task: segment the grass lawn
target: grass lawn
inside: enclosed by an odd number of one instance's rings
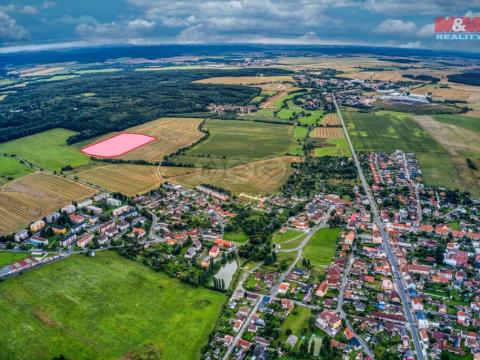
[[[286,154],[289,147],[295,141],[292,135],[294,127],[286,125],[272,124],[256,122],[231,120],[208,120],[205,127],[210,133],[209,137],[204,141],[185,152],[184,155],[180,155],[173,158],[174,162],[191,164],[206,168],[217,168],[230,167],[246,163],[257,160],[281,156]]]
[[[282,335],[285,330],[288,329],[292,330],[292,334],[298,336],[300,339],[301,333],[303,329],[308,329],[308,321],[312,314],[311,309],[300,306],[295,306],[295,307],[281,326],[282,331]],[[285,340],[286,338],[289,336],[285,336]]]
[[[309,259],[314,266],[320,267],[324,267],[330,264],[335,253],[336,247],[336,242],[340,232],[340,228],[322,228],[316,232],[305,247],[303,253],[303,257]]]
[[[314,155],[318,157],[327,156],[345,156],[350,157],[351,153],[347,142],[345,138],[338,139],[328,139],[326,145],[329,146],[318,147],[314,149]]]
[[[61,354],[68,358],[83,359],[156,358],[169,359],[198,359],[200,352],[214,326],[226,299],[224,295],[201,288],[194,288],[169,278],[163,274],[153,272],[140,264],[123,258],[113,252],[99,252],[95,258],[89,258],[83,255],[74,255],[68,259],[25,274],[0,284],[0,310],[2,317],[0,324],[0,345],[4,359],[50,359]]]
[[[274,233],[273,238],[273,242],[277,244],[281,244],[292,240],[300,237],[306,234],[302,231],[293,229],[287,229],[287,231],[283,233],[282,233],[278,231]]]
[[[241,231],[237,231],[225,232],[224,235],[224,239],[227,240],[238,243],[242,243],[242,244],[248,241],[249,239],[247,234],[240,230]]]
[[[314,110],[312,111],[307,111],[311,114],[310,115],[301,117],[299,119],[300,123],[304,124],[305,125],[313,125],[319,123],[320,123],[324,113],[323,114],[323,110]]]
[[[3,153],[15,154],[24,158],[35,165],[50,170],[55,170],[59,171],[63,166],[69,165],[75,167],[89,163],[90,161],[89,157],[81,153],[77,148],[66,144],[66,139],[75,133],[69,130],[58,128],[10,141],[0,144],[0,154]]]
[[[30,168],[23,164],[18,160],[14,158],[8,157],[0,156],[0,185],[14,179],[30,173],[33,171]]]
[[[30,254],[26,253],[21,253],[7,252],[3,251],[5,252],[0,252],[0,268],[2,268],[18,260],[20,260],[28,256]]]

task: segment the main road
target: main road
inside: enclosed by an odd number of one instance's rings
[[[398,265],[396,257],[393,253],[390,243],[390,240],[379,214],[377,204],[371,192],[366,180],[362,169],[349,135],[342,115],[339,108],[334,94],[332,94],[333,101],[340,119],[345,136],[348,144],[366,195],[371,207],[375,222],[380,231],[383,241],[383,245],[390,263],[392,269],[392,273],[397,289],[402,301],[403,310],[408,322],[414,345],[417,357],[420,360],[424,360],[426,357],[420,342],[419,333],[416,320],[409,304],[408,296],[405,290],[406,287]]]

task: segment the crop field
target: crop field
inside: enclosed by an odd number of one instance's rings
[[[87,155],[81,153],[77,148],[66,144],[66,139],[70,136],[76,133],[65,129],[58,128],[52,130],[46,131],[33,135],[10,141],[4,143],[0,143],[0,153],[16,154],[39,167],[53,171],[59,171],[63,166],[70,165],[74,167],[87,164],[91,161]]]
[[[332,259],[335,254],[336,246],[336,242],[340,232],[340,228],[322,228],[316,232],[310,240],[304,249],[303,253],[303,257],[309,259],[314,266],[319,268],[323,268],[329,265]]]
[[[208,78],[196,81],[197,83],[212,84],[239,85],[256,85],[273,83],[282,82],[287,82],[294,81],[290,75],[282,75],[280,76],[244,76],[218,77]]]
[[[458,114],[452,115],[447,114],[443,115],[434,115],[433,117],[436,121],[447,124],[453,125],[475,132],[480,133],[480,118],[476,118],[462,115],[456,115]]]
[[[456,117],[448,116],[443,118],[445,121],[440,122],[429,116],[415,116],[414,119],[426,130],[431,134],[431,136],[446,148],[450,158],[456,168],[456,172],[453,172],[451,178],[458,177],[453,182],[448,184],[451,188],[457,188],[459,184],[470,191],[474,194],[480,194],[480,172],[472,169],[467,165],[467,157],[479,164],[480,164],[480,132],[473,131],[463,127],[450,124]],[[475,120],[472,118],[463,117],[460,122],[467,126],[472,124],[465,119]],[[448,182],[448,178],[444,180]]]
[[[37,172],[32,174],[21,177],[1,187],[0,188],[0,234],[7,234],[15,231],[59,208],[67,204],[71,201],[77,201],[95,194],[97,190],[68,179],[43,172]]]
[[[424,95],[427,91],[428,92],[432,93],[433,97],[452,100],[466,101],[472,103],[478,103],[480,100],[480,90],[478,87],[466,85],[447,83],[448,84],[441,83],[438,84],[429,84],[412,90],[412,93]]]
[[[416,122],[409,118],[400,118],[390,114],[380,115],[372,113],[350,112],[346,111],[343,115],[350,135],[356,149],[362,151],[385,151],[392,152],[398,149],[404,151],[445,153],[445,150],[429,135],[427,131],[421,128]]]
[[[108,165],[101,165],[76,172],[75,175],[82,180],[102,187],[110,191],[119,192],[131,196],[143,193],[155,188],[159,187],[162,182],[162,177],[158,174],[156,166],[121,164],[110,164]]]
[[[341,126],[341,123],[337,113],[330,113],[325,115],[324,120],[322,123],[323,125],[332,126]]]
[[[148,135],[156,138],[156,140],[122,155],[117,158],[128,160],[135,160],[139,159],[153,162],[162,161],[164,156],[169,154],[182,147],[192,144],[204,135],[198,128],[200,124],[203,120],[196,118],[162,118],[144,124],[126,129],[124,132],[129,133],[136,133]],[[112,133],[92,141],[95,142],[110,138],[119,133]],[[81,145],[86,145],[84,141]],[[90,140],[88,144],[92,143]]]
[[[18,160],[16,158],[6,157],[0,155],[0,185],[19,177],[31,173],[32,169],[27,166],[23,164]]]
[[[425,129],[421,127],[418,123],[406,114],[391,112],[380,112],[376,114],[369,113],[351,112],[346,111],[344,117],[351,137],[357,150],[362,151],[381,151],[392,152],[397,149],[415,152],[420,162],[420,166],[426,184],[437,186],[446,186],[475,192],[477,187],[471,187],[477,181],[465,167],[465,158],[462,159],[448,151]]]
[[[202,183],[206,183],[226,189],[234,193],[267,194],[277,191],[285,182],[292,173],[291,163],[295,161],[300,161],[298,157],[286,156],[277,158],[257,161],[246,164],[224,169],[207,169],[187,174],[166,178],[170,182],[177,183],[192,188]]]
[[[369,80],[392,81],[404,81],[405,79],[400,71],[363,71],[359,72],[354,72],[342,74],[339,76],[342,77],[353,79]]]
[[[335,139],[342,138],[343,136],[343,131],[341,128],[337,127],[316,127],[312,132],[312,136],[318,138],[331,139]]]
[[[136,359],[195,360],[208,339],[208,335],[213,329],[226,299],[225,295],[199,287],[191,287],[159,273],[154,272],[140,264],[126,259],[113,252],[105,251],[92,258],[81,255],[73,255],[67,259],[41,268],[0,284],[0,310],[2,314],[0,325],[0,344],[3,359],[51,359],[61,354],[70,359]]]
[[[272,124],[256,122],[231,120],[207,120],[204,129],[209,131],[210,135],[206,140],[196,145],[182,154],[174,157],[172,160],[177,163],[193,164],[194,166],[206,168],[225,168],[247,163],[258,160],[286,155],[287,150],[294,139],[292,135],[293,127],[288,125]]]

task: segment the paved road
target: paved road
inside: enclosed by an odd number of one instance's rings
[[[381,220],[376,202],[372,194],[365,178],[364,174],[352,143],[347,130],[346,126],[334,95],[332,94],[333,100],[342,125],[347,142],[349,146],[360,178],[366,195],[369,201],[374,218],[374,220],[380,231],[383,241],[383,245],[392,268],[392,274],[399,294],[402,300],[402,306],[409,325],[416,353],[419,360],[424,360],[426,357],[420,342],[419,336],[419,332],[415,318],[410,306],[409,298],[405,290],[406,286],[405,286],[403,277],[401,277],[396,257],[392,251],[388,234],[385,229],[384,224]]]
[[[280,300],[276,296],[279,284],[285,281],[287,274],[291,272],[302,257],[302,251],[303,249],[315,233],[321,228],[326,227],[326,218],[320,222],[320,223],[310,230],[308,234],[298,247],[292,250],[298,252],[295,259],[286,271],[283,272],[274,286],[272,286],[268,295],[273,299]],[[252,317],[257,311],[262,298],[265,294],[260,294],[249,291],[251,293],[258,295],[259,298],[250,312],[248,317],[235,337],[222,359],[224,360],[228,359],[239,340],[250,323]],[[263,263],[259,263],[258,265],[249,271],[243,274],[237,286],[235,291],[240,290],[246,291],[243,287],[244,282],[250,274],[257,270]],[[298,301],[293,301],[298,305],[313,309],[317,309],[317,307],[305,304]],[[281,250],[277,252],[291,252],[291,250],[281,251]],[[330,213],[331,209],[327,212]]]
[[[370,348],[365,340],[358,334],[356,332],[347,317],[347,315],[343,309],[344,299],[345,290],[348,282],[349,275],[353,265],[354,261],[354,253],[355,247],[351,252],[348,259],[347,266],[343,273],[337,301],[337,306],[336,310],[340,315],[345,322],[347,326],[358,340],[366,354],[372,359],[374,359],[374,354]]]

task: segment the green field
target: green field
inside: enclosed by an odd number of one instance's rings
[[[248,235],[244,233],[244,232],[240,230],[241,231],[235,231],[225,232],[224,235],[224,239],[227,240],[238,243],[242,243],[242,244],[248,241],[249,239]]]
[[[333,258],[335,254],[336,246],[336,242],[340,232],[340,228],[322,228],[315,233],[308,243],[304,249],[303,253],[303,257],[309,259],[314,266],[322,268],[329,265]]]
[[[9,157],[5,157],[0,155],[0,185],[14,179],[30,173],[32,172],[32,169],[23,164],[18,160],[14,158]]]
[[[204,141],[186,151],[184,155],[180,155],[173,158],[173,162],[191,164],[197,166],[209,168],[215,168],[230,167],[246,163],[257,160],[276,157],[286,155],[289,147],[295,141],[292,135],[293,131],[293,126],[246,121],[230,120],[207,120],[206,125],[204,129],[209,131],[209,137]]]
[[[345,111],[343,114],[348,130],[357,151],[379,151],[392,152],[396,150],[433,153],[447,153],[433,138],[412,119],[405,117],[399,117],[393,113],[384,113],[384,115],[380,115],[372,113],[354,112]]]
[[[37,166],[45,169],[58,171],[64,166],[69,165],[75,167],[89,163],[90,161],[89,157],[81,153],[77,148],[66,144],[66,139],[76,133],[69,130],[59,128],[32,135],[0,144],[0,154],[4,153],[15,154],[23,158]]]
[[[61,354],[70,359],[198,359],[201,347],[207,342],[208,336],[213,329],[226,299],[224,295],[201,288],[194,288],[150,270],[140,264],[123,258],[113,252],[99,252],[95,258],[78,255],[9,280],[0,284],[0,310],[2,317],[0,324],[0,339],[1,357],[5,359],[50,359]]]
[[[324,146],[315,148],[314,151],[314,155],[318,157],[325,156],[344,156],[349,157],[351,156],[351,152],[345,138],[341,138],[339,139],[328,139]]]
[[[308,111],[309,115],[307,116],[303,116],[299,118],[300,123],[304,124],[305,125],[312,125],[320,123],[323,117],[323,110],[315,110],[313,111]]]
[[[1,268],[14,262],[18,260],[20,260],[28,256],[28,253],[18,253],[10,252],[2,251],[4,252],[0,252],[0,268]]]
[[[308,329],[308,319],[312,316],[312,312],[310,309],[299,306],[295,306],[295,307],[291,314],[289,314],[287,318],[283,323],[281,327],[282,330],[291,329],[292,333],[300,338],[303,329]]]
[[[444,114],[438,115],[431,116],[436,120],[443,123],[454,125],[476,132],[480,132],[480,119],[466,116],[462,115],[457,115]]]
[[[426,184],[434,186],[439,186],[476,192],[460,180],[463,176],[456,165],[455,161],[443,147],[431,137],[429,133],[405,113],[391,112],[363,113],[346,111],[343,115],[356,150],[363,151],[379,151],[392,152],[398,149],[415,152]],[[437,115],[433,118],[440,117],[445,123],[459,120],[459,115]],[[468,119],[460,120],[464,127],[474,126],[475,122]]]
[[[274,233],[273,238],[273,242],[277,244],[283,244],[283,243],[291,241],[297,238],[299,238],[306,234],[305,233],[305,232],[299,230],[291,229],[287,229],[287,231],[283,233],[282,233],[278,231]]]

